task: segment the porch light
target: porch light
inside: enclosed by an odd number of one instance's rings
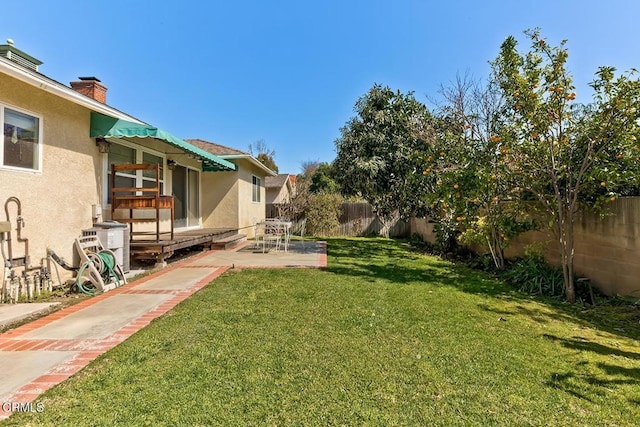
[[[167,165],[168,169],[172,171],[175,170],[177,164],[175,160],[171,159],[169,160],[167,160]]]
[[[103,138],[96,138],[96,144],[100,153],[109,153],[110,149],[110,142]]]

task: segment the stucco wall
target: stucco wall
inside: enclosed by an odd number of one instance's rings
[[[422,236],[423,240],[428,242],[435,243],[436,241],[436,237],[434,231],[434,223],[429,223],[427,219],[421,218],[410,218],[410,234],[416,233]]]
[[[575,261],[574,265],[577,275],[591,278],[591,283],[607,294],[640,296],[640,197],[619,198],[610,205],[610,215],[602,217],[592,213],[584,213],[575,224]],[[510,258],[523,255],[525,247],[534,243],[542,244],[545,251],[545,259],[551,264],[560,265],[560,257],[557,245],[550,232],[532,231],[518,236],[506,250],[506,256]],[[427,240],[433,241],[435,237],[424,219],[412,219],[412,232],[418,232]]]
[[[290,199],[286,184],[279,188],[270,188],[266,190],[266,204],[283,203],[289,203]]]
[[[215,172],[202,174],[202,205],[203,227],[218,228],[233,228],[238,229],[240,233],[246,234],[249,238],[253,238],[253,219],[263,220],[265,216],[265,204],[264,171],[245,159],[238,159],[233,161],[238,165],[238,170],[234,172]],[[252,202],[252,179],[254,175],[262,179],[261,202]]]
[[[22,236],[29,239],[29,250],[33,265],[46,255],[47,246],[69,261],[73,260],[73,239],[81,234],[81,230],[92,225],[92,204],[101,204],[101,189],[98,176],[101,170],[100,156],[94,142],[89,136],[90,112],[84,108],[40,90],[0,73],[0,102],[9,107],[19,108],[38,115],[42,118],[43,132],[41,136],[43,153],[42,160],[42,173],[35,173],[0,169],[0,220],[5,220],[4,203],[11,195],[20,198],[25,225]],[[10,204],[10,218],[15,229],[16,219],[15,204]],[[22,255],[22,245],[16,244],[14,231],[14,256]]]
[[[635,295],[640,297],[640,197],[619,198],[611,204],[611,214],[603,217],[592,213],[583,213],[575,225],[575,266],[576,274],[590,278],[592,283],[607,294]],[[545,246],[545,257],[551,264],[560,265],[560,256],[557,244],[550,232],[528,232],[516,238],[505,254],[510,257],[522,255],[526,246],[535,242],[542,242]]]
[[[237,172],[206,172],[201,174],[202,184],[201,192],[202,196],[201,210],[202,212],[202,225],[206,228],[238,228],[238,191]]]
[[[239,198],[238,221],[242,233],[246,234],[250,237],[253,237],[253,232],[252,225],[254,219],[261,220],[265,218],[265,203],[266,191],[264,186],[265,176],[265,172],[261,169],[255,166],[245,159],[239,161],[238,182]],[[252,202],[252,177],[256,176],[261,179],[261,190],[260,202]]]

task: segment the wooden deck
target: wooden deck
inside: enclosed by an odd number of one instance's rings
[[[157,263],[163,263],[178,250],[197,246],[201,246],[207,249],[213,249],[220,248],[225,249],[230,246],[240,243],[246,240],[246,235],[240,234],[234,229],[225,229],[205,228],[178,232],[174,233],[173,239],[168,234],[160,236],[160,240],[147,240],[142,236],[135,236],[135,239],[130,242],[130,254],[132,258],[139,259],[156,260]],[[151,233],[150,237],[155,237],[155,233]]]

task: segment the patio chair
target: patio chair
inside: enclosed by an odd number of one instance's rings
[[[303,218],[297,225],[298,231],[303,250],[303,253],[305,250],[305,246],[304,237],[307,218]]]
[[[279,227],[278,233],[281,234],[285,252],[288,252],[288,249],[291,238],[293,224],[290,218],[286,216],[278,216],[280,217],[266,219],[269,221]]]
[[[257,217],[253,217],[251,221],[252,221],[252,225],[254,233],[254,237],[255,241],[254,249],[259,249],[260,247],[260,241],[264,235],[264,226],[260,226],[260,222]]]
[[[284,230],[280,224],[276,221],[271,221],[267,220],[263,223],[264,229],[264,234],[262,235],[263,253],[265,252],[267,245],[274,248],[276,252],[279,250],[281,242],[283,238],[284,234]]]

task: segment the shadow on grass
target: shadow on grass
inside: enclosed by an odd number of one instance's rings
[[[545,382],[547,386],[553,388],[563,391],[575,397],[586,400],[590,402],[594,401],[586,395],[583,377],[574,373],[554,373],[549,381]]]
[[[606,356],[616,356],[623,357],[635,360],[640,360],[640,353],[625,351],[615,348],[592,342],[582,338],[576,337],[569,339],[546,334],[541,337],[559,342],[563,347],[580,351],[587,351]]]
[[[467,292],[489,295],[494,295],[510,293],[510,289],[502,283],[487,275],[431,257],[428,263],[424,262],[426,256],[411,251],[410,247],[401,241],[382,239],[331,239],[328,243],[328,254],[332,259],[329,264],[328,271],[334,274],[384,280],[396,284],[406,284],[423,282],[435,286],[452,286]]]
[[[605,395],[607,390],[615,386],[630,386],[637,387],[640,383],[640,368],[632,368],[599,362],[595,364],[599,371],[595,373],[587,368],[590,362],[584,361],[577,364],[574,372],[554,373],[546,383],[547,386],[561,390],[571,395],[591,402],[593,401],[587,394]],[[620,356],[635,360],[640,360],[640,354],[625,351],[580,339],[565,339],[545,334],[544,338],[556,340],[566,347],[584,352],[592,352],[604,356]],[[631,403],[637,403],[637,399],[630,397],[626,399]]]
[[[500,280],[486,273],[470,269],[463,265],[450,262],[416,252],[405,241],[378,238],[370,239],[361,239],[332,238],[326,239],[328,244],[329,265],[327,271],[334,274],[352,277],[358,276],[369,281],[381,280],[400,285],[404,284],[427,283],[431,286],[451,287],[467,293],[490,296],[515,302],[529,302],[534,298],[516,291]],[[597,306],[587,309],[548,298],[535,298],[543,306],[538,310],[528,305],[518,305],[511,311],[498,309],[485,304],[479,304],[480,308],[502,315],[518,314],[525,315],[540,323],[545,323],[553,320],[567,321],[594,328],[617,335],[640,340],[640,311],[635,308]],[[544,307],[553,309],[547,311]]]

